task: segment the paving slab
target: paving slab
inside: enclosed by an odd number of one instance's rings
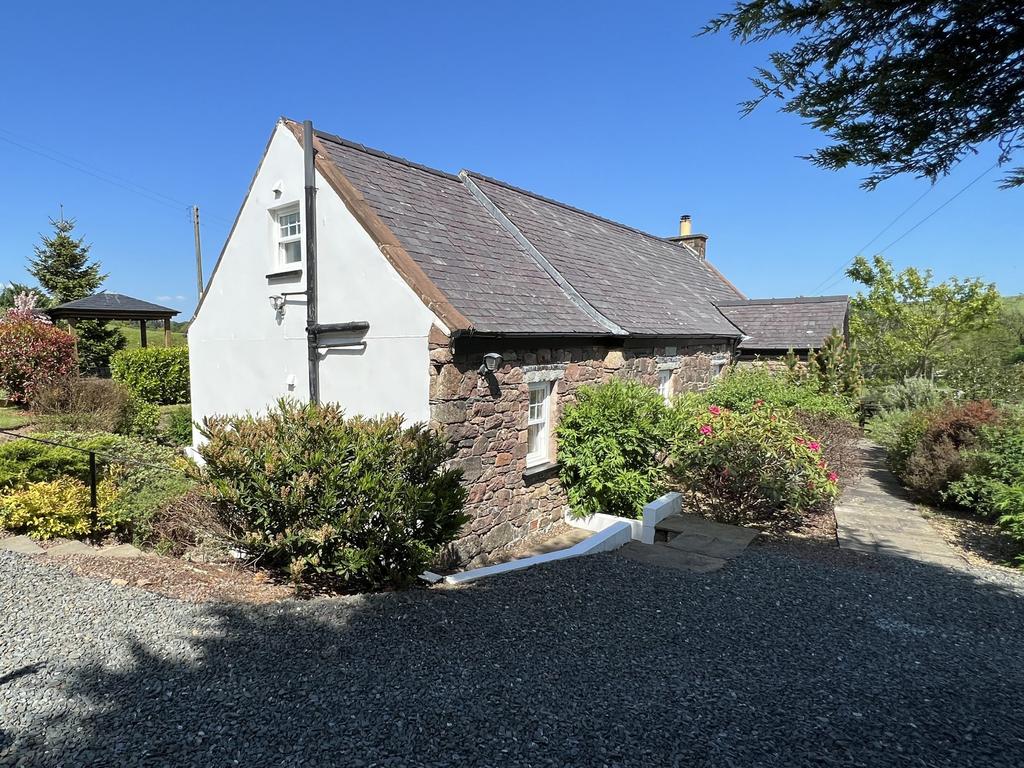
[[[0,551],[9,551],[24,554],[40,554],[45,551],[29,537],[21,535],[0,539]]]
[[[758,535],[758,531],[754,529],[714,522],[694,515],[686,514],[670,515],[657,524],[657,530],[670,533],[670,537],[674,534],[686,534],[701,535],[728,541],[740,543],[744,546],[748,544]]]
[[[69,541],[47,549],[46,554],[51,556],[74,555],[82,555],[89,556],[97,554],[97,549],[80,541]]]
[[[737,558],[746,548],[746,544],[739,541],[719,538],[702,534],[680,534],[670,539],[667,543],[668,547],[679,550],[727,560]]]
[[[94,552],[95,556],[102,557],[107,557],[119,559],[129,559],[145,557],[145,553],[129,544],[123,544],[115,546],[102,548]]]
[[[633,541],[615,551],[616,555],[631,560],[670,569],[699,573],[707,573],[719,570],[726,564],[726,560],[697,553],[684,551],[659,543],[649,545]]]
[[[835,508],[838,544],[841,548],[865,553],[901,557],[951,567],[962,567],[967,564],[947,543],[907,497],[906,492],[884,465],[884,453],[880,447],[869,444],[862,445],[866,472],[855,484],[846,490]]]

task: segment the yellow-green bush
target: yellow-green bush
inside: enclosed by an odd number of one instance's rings
[[[36,539],[48,539],[62,537],[79,537],[94,533],[91,528],[90,488],[75,478],[61,477],[55,480],[32,483],[22,488],[10,491],[0,496],[0,527],[16,533],[24,533]],[[97,499],[98,533],[111,532],[127,522],[115,510],[116,493],[114,484],[107,479],[98,484]]]

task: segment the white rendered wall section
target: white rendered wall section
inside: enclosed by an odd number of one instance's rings
[[[305,289],[305,269],[300,276],[270,278],[266,275],[300,265],[279,264],[274,235],[274,209],[304,200],[302,148],[286,126],[278,124],[234,230],[207,289],[207,295],[189,331],[193,419],[197,421],[208,415],[263,411],[282,395],[308,400],[308,388],[305,296],[289,296],[283,313],[276,313],[268,297]],[[444,327],[405,283],[326,181],[317,173],[317,206],[319,323],[368,321],[370,332],[359,336],[366,346],[320,352],[320,400],[340,403],[349,414],[378,415],[399,411],[411,422],[429,419],[429,369],[427,339],[432,322]]]

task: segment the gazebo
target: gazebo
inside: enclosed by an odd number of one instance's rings
[[[107,320],[138,321],[140,325],[140,346],[147,347],[147,331],[146,322],[150,320],[164,320],[164,347],[171,347],[171,318],[179,313],[179,311],[131,297],[114,293],[102,292],[97,294],[62,304],[46,310],[50,317],[55,320],[67,320],[73,327],[75,320]]]

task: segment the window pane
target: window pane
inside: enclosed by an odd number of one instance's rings
[[[533,455],[545,453],[540,443],[540,439],[543,427],[543,425],[530,425],[528,428],[528,454]]]
[[[281,244],[282,255],[284,263],[288,264],[293,263],[301,262],[301,241],[296,240]]]

